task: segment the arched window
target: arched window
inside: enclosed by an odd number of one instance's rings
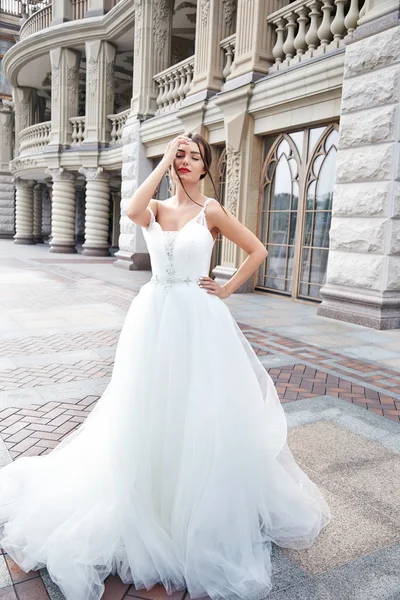
[[[327,126],[317,127],[295,132],[279,134],[265,139],[265,159],[262,175],[261,204],[259,234],[269,253],[265,263],[260,266],[257,279],[257,288],[274,291],[294,297],[302,297],[316,300],[320,299],[320,289],[325,280],[328,251],[338,134],[337,124]]]

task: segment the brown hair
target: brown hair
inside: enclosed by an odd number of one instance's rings
[[[200,134],[194,133],[194,134],[189,132],[184,134],[197,144],[206,172],[200,176],[200,180],[205,178],[208,174],[211,180],[217,201],[219,202],[221,207],[224,211],[226,213],[225,207],[221,204],[219,197],[213,178],[211,174],[210,169],[212,161],[212,152],[210,144]],[[178,172],[175,171],[182,186],[186,194],[194,203],[199,204],[192,199],[186,190]]]

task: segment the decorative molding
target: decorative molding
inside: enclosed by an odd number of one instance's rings
[[[98,62],[95,58],[91,57],[87,64],[87,89],[88,87],[87,95],[90,96],[93,101],[95,100],[96,90],[97,86],[98,72],[99,67]]]
[[[28,100],[22,99],[19,103],[19,128],[21,131],[26,128],[28,127],[29,121],[29,102]]]
[[[68,67],[67,76],[68,96],[68,100],[72,106],[76,104],[76,98],[78,87],[77,79],[78,71],[76,65],[72,65],[74,66]]]
[[[26,180],[19,178],[21,177],[16,177],[13,179],[13,183],[17,186],[21,188],[28,189],[33,188],[36,182],[32,180]]]
[[[68,171],[67,172],[65,168],[60,168],[56,169],[47,169],[46,172],[48,174],[52,177],[53,181],[53,182],[58,181],[74,181],[76,177],[74,173]]]
[[[110,61],[112,62],[107,63],[106,68],[106,98],[108,103],[113,107],[114,105],[114,80],[115,64],[115,60]]]
[[[51,89],[52,97],[54,98],[54,102],[58,102],[59,98],[60,86],[60,70],[59,66],[53,65],[52,68],[51,85]]]
[[[134,57],[138,59],[142,36],[143,18],[143,0],[136,0],[135,5],[135,22],[134,45]]]
[[[233,25],[237,10],[237,0],[223,0],[224,10],[224,19],[225,23],[228,27],[232,27]]]
[[[17,158],[10,162],[11,170],[13,172],[18,171],[30,168],[36,166],[40,163],[35,159],[31,158],[22,159],[24,158]]]
[[[225,207],[233,214],[236,215],[240,188],[240,173],[241,151],[236,151],[228,144],[226,148],[226,183],[227,187]]]
[[[109,172],[104,171],[103,167],[91,168],[86,168],[82,167],[78,170],[80,174],[84,175],[86,181],[92,181],[97,180],[108,181],[112,178]]]
[[[210,0],[200,0],[201,18],[204,27],[206,27],[208,23],[209,12],[210,6]]]
[[[166,0],[154,0],[153,26],[154,44],[156,52],[159,56],[162,54],[167,43],[167,39],[169,28],[169,2]]]

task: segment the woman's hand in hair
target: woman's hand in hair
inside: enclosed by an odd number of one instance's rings
[[[180,145],[188,145],[191,141],[189,137],[185,134],[181,134],[169,142],[165,151],[161,162],[163,162],[167,168],[171,166],[176,156],[176,154]]]

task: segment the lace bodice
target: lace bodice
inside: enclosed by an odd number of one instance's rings
[[[168,289],[175,284],[196,284],[200,276],[208,276],[214,241],[213,237],[208,227],[206,216],[206,207],[210,201],[217,202],[212,198],[207,198],[201,210],[179,230],[164,231],[156,220],[152,208],[148,207],[151,216],[148,228],[142,227],[150,256],[153,275],[151,279],[152,283],[160,284]]]

